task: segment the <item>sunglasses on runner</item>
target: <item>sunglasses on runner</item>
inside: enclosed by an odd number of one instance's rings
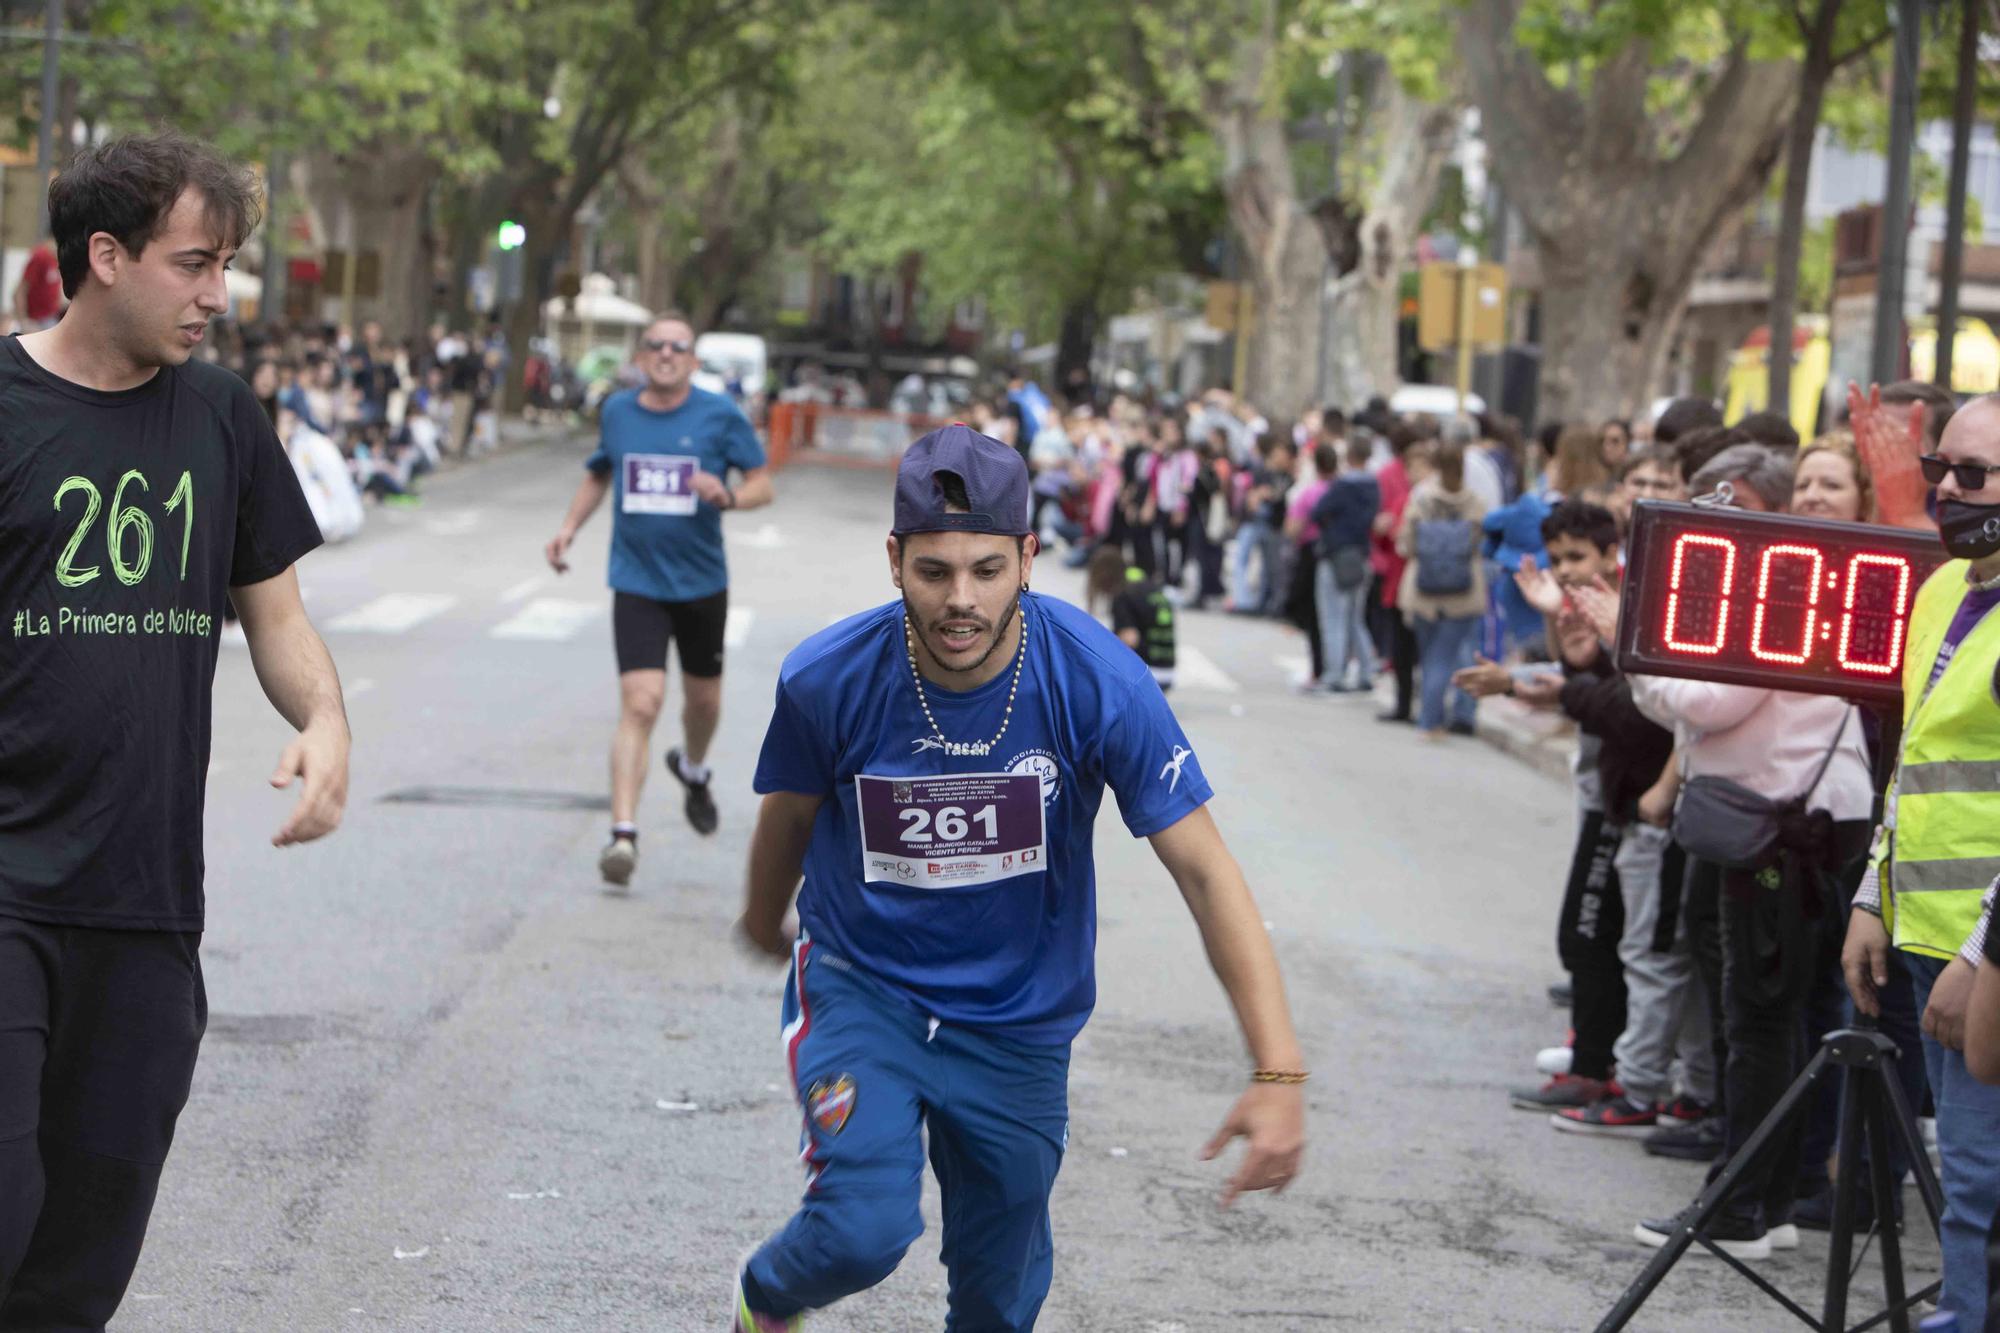
[[[683,340],[651,339],[644,339],[643,346],[648,350],[656,353],[668,350],[677,355],[684,355],[692,350],[692,344]]]
[[[1923,477],[1931,485],[1941,484],[1948,473],[1954,475],[1960,488],[1969,492],[1983,490],[1989,475],[2000,471],[2000,466],[1988,466],[1975,463],[1954,463],[1940,455],[1921,455],[1918,460]]]

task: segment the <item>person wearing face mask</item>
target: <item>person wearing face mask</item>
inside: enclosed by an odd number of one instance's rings
[[[1909,617],[1903,663],[1903,728],[1897,767],[1846,937],[1842,964],[1857,1009],[1877,1015],[1893,948],[1911,972],[1922,1022],[1925,1063],[1936,1102],[1945,1207],[1941,1228],[1943,1285],[1938,1304],[1968,1327],[1981,1326],[1987,1307],[1986,1235],[2000,1204],[2000,1089],[1980,1084],[1969,1072],[1963,1052],[1968,1000],[1987,934],[1981,896],[2000,874],[2000,703],[1996,703],[1996,666],[2000,666],[2000,619],[1990,614],[2000,603],[2000,481],[2000,395],[1987,394],[1953,415],[1935,451],[1920,458],[1923,480],[1936,487],[1939,534],[1950,559],[1919,590]]]

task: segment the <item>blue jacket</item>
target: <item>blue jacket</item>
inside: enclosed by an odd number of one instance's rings
[[[1380,508],[1380,487],[1373,476],[1365,473],[1343,473],[1336,478],[1315,504],[1310,517],[1319,530],[1318,550],[1326,555],[1343,548],[1369,546],[1374,520]]]

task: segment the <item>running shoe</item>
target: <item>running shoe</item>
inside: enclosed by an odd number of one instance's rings
[[[1712,1115],[1693,1123],[1671,1128],[1662,1128],[1647,1137],[1643,1145],[1647,1154],[1674,1159],[1701,1162],[1712,1162],[1723,1152],[1725,1131],[1724,1116]]]
[[[712,835],[718,826],[718,812],[709,790],[710,782],[706,779],[697,783],[688,778],[682,771],[683,753],[677,748],[672,748],[665,755],[666,770],[686,789],[685,812],[689,823],[700,835]]]
[[[1769,1259],[1774,1247],[1771,1237],[1761,1223],[1752,1218],[1732,1217],[1724,1213],[1711,1219],[1703,1234],[1723,1252],[1738,1260],[1755,1261]],[[1664,1246],[1672,1236],[1682,1230],[1692,1212],[1690,1208],[1670,1219],[1653,1219],[1642,1221],[1635,1226],[1633,1235],[1641,1243],[1657,1249]],[[1687,1254],[1697,1256],[1713,1256],[1707,1247],[1697,1244],[1689,1247]],[[1790,1237],[1796,1249],[1796,1232]]]
[[[1565,1074],[1556,1076],[1537,1088],[1519,1088],[1509,1091],[1510,1104],[1517,1109],[1533,1111],[1557,1111],[1567,1108],[1587,1106],[1604,1098],[1623,1095],[1623,1089],[1613,1080],[1599,1080]]]
[[[1561,1132],[1599,1136],[1636,1136],[1651,1132],[1657,1125],[1657,1111],[1651,1106],[1642,1107],[1624,1095],[1606,1098],[1583,1107],[1571,1107],[1555,1112],[1551,1118],[1552,1127]]]
[[[751,1310],[743,1293],[740,1273],[736,1285],[736,1314],[731,1326],[731,1333],[800,1333],[803,1327],[803,1316],[784,1318],[762,1314]]]
[[[1658,1108],[1658,1118],[1660,1126],[1668,1128],[1695,1124],[1713,1115],[1713,1108],[1708,1104],[1681,1094]]]
[[[600,874],[606,884],[622,889],[628,886],[636,864],[637,855],[635,840],[623,837],[616,837],[611,840],[600,854],[599,864]]]

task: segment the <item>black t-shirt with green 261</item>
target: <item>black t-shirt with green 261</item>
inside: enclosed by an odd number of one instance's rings
[[[199,931],[203,922],[202,820],[211,728],[211,695],[227,588],[278,576],[321,539],[289,461],[250,389],[235,374],[197,361],[163,370],[134,390],[99,393],[43,371],[12,338],[0,342],[0,674],[0,913],[43,922],[128,929]]]

